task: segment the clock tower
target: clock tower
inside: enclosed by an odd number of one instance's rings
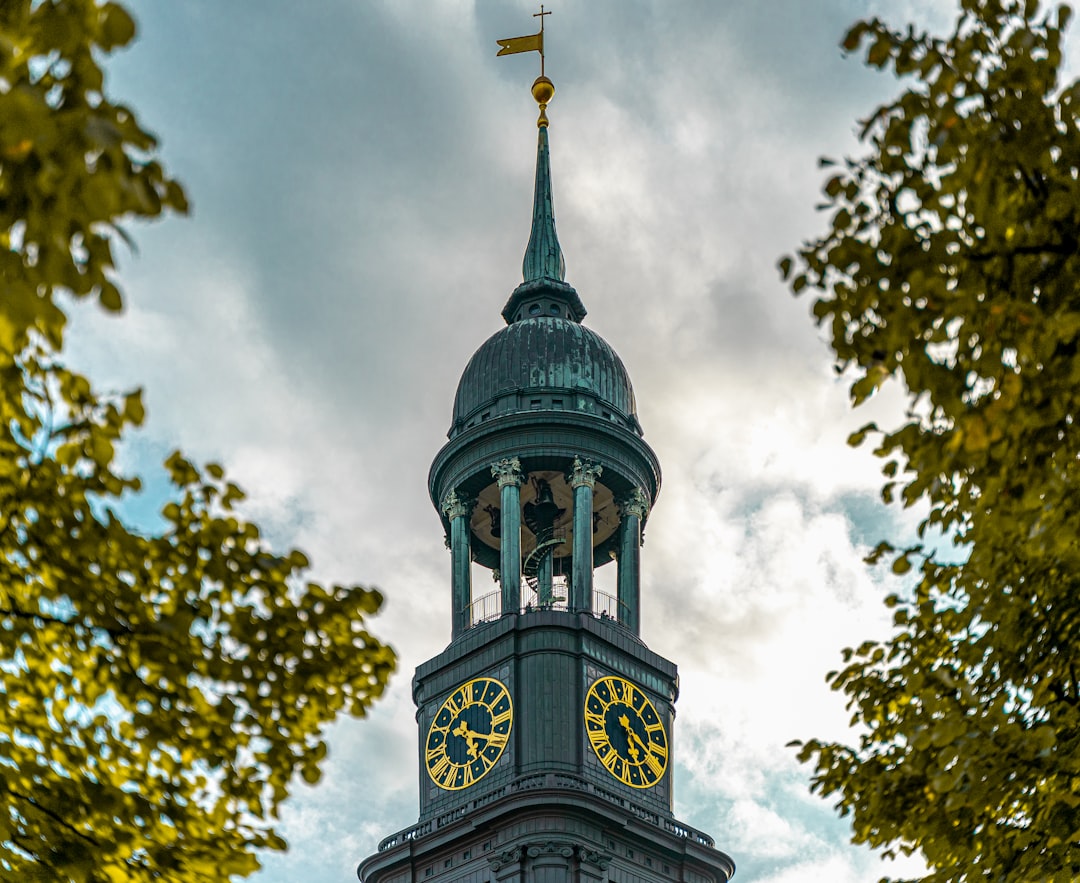
[[[611,346],[582,323],[587,312],[576,290],[567,283],[553,213],[546,109],[555,87],[542,75],[531,89],[540,109],[533,219],[520,283],[501,312],[507,325],[482,344],[464,369],[455,398],[448,440],[431,465],[428,490],[442,520],[450,553],[451,641],[441,653],[418,667],[412,683],[417,712],[420,815],[417,824],[384,839],[357,871],[363,883],[557,883],[573,881],[728,883],[735,866],[707,835],[674,818],[672,789],[677,668],[642,642],[639,596],[641,534],[660,487],[660,466],[642,434],[628,372]],[[616,568],[614,595],[594,588],[594,569]],[[498,588],[488,593],[472,582],[473,563],[492,571]]]

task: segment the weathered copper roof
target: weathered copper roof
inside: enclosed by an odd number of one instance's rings
[[[641,436],[632,386],[625,366],[609,344],[593,331],[577,322],[551,316],[523,318],[495,333],[477,350],[463,372],[455,399],[450,438],[474,425],[508,414],[539,410],[563,410],[592,414],[624,426]]]

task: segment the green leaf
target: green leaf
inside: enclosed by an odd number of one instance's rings
[[[117,3],[107,3],[101,8],[100,17],[100,46],[107,52],[126,45],[134,39],[136,32],[136,25],[129,13]]]

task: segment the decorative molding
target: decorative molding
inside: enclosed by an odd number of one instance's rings
[[[537,858],[541,856],[558,856],[568,859],[574,856],[574,849],[570,844],[551,841],[547,841],[546,843],[529,845],[526,849],[527,855],[531,858]]]
[[[577,850],[578,860],[582,864],[595,866],[599,871],[606,871],[613,858],[611,854],[588,848],[584,846],[578,846]]]
[[[467,814],[503,798],[511,793],[549,787],[554,792],[552,799],[556,801],[562,799],[558,792],[566,790],[586,793],[617,807],[639,820],[681,838],[708,848],[715,848],[715,841],[705,834],[672,818],[663,817],[656,812],[621,795],[570,774],[550,774],[546,773],[524,778],[473,799],[465,807]],[[378,851],[382,852],[400,845],[405,842],[425,837],[439,827],[430,820],[413,826],[384,839],[379,845]],[[513,850],[506,850],[491,860],[501,859],[504,854]],[[507,676],[504,669],[501,676]]]
[[[635,516],[643,522],[648,515],[650,510],[650,502],[648,497],[642,489],[636,487],[624,497],[616,501],[621,515],[626,515]]]
[[[521,846],[504,849],[489,859],[489,864],[494,871],[498,871],[505,866],[515,864],[520,862],[523,856],[523,850]]]
[[[500,489],[508,485],[520,486],[523,480],[520,461],[518,457],[500,459],[491,465],[491,475],[495,478]]]
[[[582,486],[594,488],[596,480],[601,476],[603,469],[601,465],[589,459],[584,460],[575,456],[571,470],[566,476],[568,483],[575,489]]]
[[[442,503],[442,511],[451,521],[457,517],[468,516],[471,514],[475,501],[464,495],[459,495],[455,489],[451,489],[445,496]]]

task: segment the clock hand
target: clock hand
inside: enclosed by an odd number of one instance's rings
[[[624,714],[619,717],[619,724],[623,727],[626,732],[628,747],[628,752],[633,760],[636,762],[640,753],[638,747],[635,747],[635,743],[648,755],[649,749],[636,733],[631,726],[627,715]]]
[[[468,745],[468,749],[467,753],[470,758],[475,759],[478,757],[478,750],[476,744],[477,737],[480,735],[471,731],[465,721],[461,720],[458,725],[451,733],[465,739]]]

